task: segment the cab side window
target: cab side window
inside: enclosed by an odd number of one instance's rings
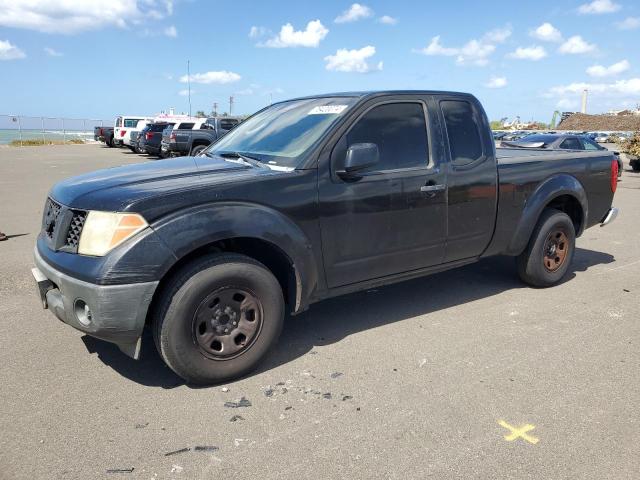
[[[570,137],[566,139],[558,146],[562,149],[582,150],[584,148],[582,144],[579,139],[571,137]]]
[[[375,143],[378,147],[381,161],[371,170],[380,171],[419,167],[426,167],[429,162],[427,129],[423,105],[417,102],[385,103],[373,108],[363,115],[346,135],[345,153],[347,148],[351,145],[359,143]]]
[[[479,159],[483,154],[482,142],[474,110],[469,102],[460,100],[442,100],[440,106],[444,117],[452,162],[453,166],[463,166],[471,163]]]

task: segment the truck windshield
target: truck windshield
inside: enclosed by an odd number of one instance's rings
[[[301,156],[340,118],[341,118],[356,101],[355,97],[327,97],[289,101],[276,104],[258,113],[236,127],[208,149],[207,154],[212,155],[233,152],[248,154],[252,157],[266,163],[295,168],[298,164]]]

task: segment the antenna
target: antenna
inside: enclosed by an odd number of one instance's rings
[[[188,92],[189,112],[189,117],[191,117],[191,112],[192,114],[191,107],[191,97],[190,78],[190,60],[188,60],[187,63],[187,68]]]

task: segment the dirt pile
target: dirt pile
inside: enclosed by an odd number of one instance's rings
[[[574,113],[562,121],[557,128],[561,130],[596,131],[636,131],[640,130],[640,115],[631,114],[603,115],[591,115],[579,113]]]

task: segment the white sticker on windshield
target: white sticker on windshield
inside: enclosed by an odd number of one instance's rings
[[[310,115],[327,114],[339,114],[343,112],[347,107],[347,105],[326,105],[322,106],[317,106],[310,110],[308,114]]]

